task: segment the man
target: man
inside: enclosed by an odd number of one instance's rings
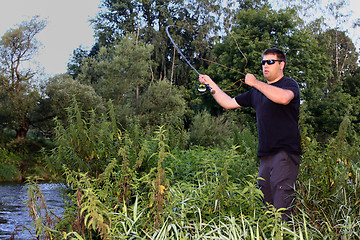
[[[276,48],[269,48],[263,54],[263,60],[261,61],[263,74],[268,83],[257,80],[253,74],[246,74],[245,79],[245,83],[252,87],[250,90],[233,98],[229,96],[220,89],[209,76],[203,75],[199,75],[199,81],[204,84],[208,84],[212,89],[212,94],[217,103],[226,109],[233,109],[241,107],[254,107],[256,114],[259,141],[257,154],[260,160],[258,184],[264,195],[264,202],[273,205],[277,209],[286,208],[282,215],[283,220],[288,221],[292,212],[291,207],[294,199],[293,195],[300,161],[301,148],[300,147],[300,137],[298,123],[299,119],[300,97],[299,87],[296,81],[291,78],[285,77],[283,72],[286,64],[286,55],[280,50]]]

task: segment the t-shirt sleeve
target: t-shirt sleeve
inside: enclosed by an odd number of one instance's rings
[[[294,97],[295,99],[300,97],[300,92],[298,84],[295,80],[288,78],[286,82],[281,88],[290,90],[294,93],[295,97]]]
[[[235,97],[236,102],[241,106],[243,107],[247,107],[252,106],[251,99],[251,91],[252,90],[248,91]]]

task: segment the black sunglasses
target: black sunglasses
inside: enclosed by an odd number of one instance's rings
[[[261,61],[261,65],[265,65],[266,62],[268,65],[272,65],[273,64],[277,61],[281,62],[284,60],[274,60],[270,59],[272,60],[263,60]]]

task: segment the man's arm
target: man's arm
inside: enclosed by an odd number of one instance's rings
[[[283,89],[275,86],[270,85],[264,82],[262,82],[256,79],[254,75],[250,74],[246,74],[245,81],[246,84],[250,86],[255,88],[261,92],[269,99],[274,102],[279,104],[286,105],[290,103],[291,101],[295,96],[294,92],[292,91],[287,89]]]
[[[233,109],[241,107],[236,101],[235,98],[232,98],[220,89],[217,85],[209,76],[205,75],[199,75],[199,81],[203,84],[207,84],[216,92],[212,94],[212,95],[219,105],[226,109]]]

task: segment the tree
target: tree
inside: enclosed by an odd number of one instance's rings
[[[211,41],[215,40],[214,36],[219,32],[221,24],[226,21],[231,14],[229,10],[225,11],[226,7],[222,5],[222,1],[216,0],[194,0],[190,1],[176,0],[146,0],[142,1],[130,0],[126,1],[112,0],[106,0],[103,4],[103,10],[92,22],[94,25],[96,35],[100,46],[108,46],[120,38],[129,33],[137,33],[140,41],[153,45],[154,49],[152,55],[152,59],[155,63],[151,67],[154,78],[159,79],[166,78],[172,80],[179,85],[186,85],[190,76],[190,67],[185,62],[180,60],[171,42],[166,33],[165,28],[169,25],[176,25],[180,27],[171,29],[171,33],[179,46],[187,57],[197,65],[200,61],[194,61],[193,57],[203,57],[210,52]]]
[[[303,102],[302,106],[305,111],[304,120],[322,140],[326,139],[337,131],[339,125],[345,116],[355,122],[359,122],[358,117],[358,98],[355,94],[357,87],[349,91],[349,86],[356,86],[353,81],[355,72],[358,67],[357,61],[359,54],[350,38],[348,37],[349,29],[359,27],[358,23],[358,19],[351,23],[351,10],[348,5],[348,1],[344,0],[331,1],[326,5],[317,0],[312,1],[296,0],[285,1],[277,0],[271,0],[281,7],[290,6],[295,8],[300,20],[305,24],[298,24],[298,29],[303,29],[312,34],[313,38],[318,41],[318,48],[325,54],[322,59],[313,54],[313,51],[306,50],[306,54],[301,58],[301,62],[294,64],[300,66],[305,62],[310,63],[305,65],[309,74],[303,75],[309,78],[304,82],[306,87],[303,92],[303,97],[306,101]],[[301,38],[305,40],[304,36],[297,37],[292,38],[297,41]],[[315,82],[310,79],[315,77]],[[317,67],[320,70],[314,71]],[[321,70],[327,70],[327,73]]]
[[[89,55],[88,51],[85,50],[80,47],[73,51],[73,55],[70,62],[67,65],[67,73],[73,77],[75,79],[81,72],[82,61],[86,58],[90,56]]]
[[[42,129],[45,125],[50,129],[55,126],[53,119],[56,117],[60,121],[64,121],[68,115],[66,111],[70,107],[76,102],[78,108],[85,116],[83,117],[89,117],[91,111],[93,111],[100,115],[105,112],[104,100],[98,95],[97,95],[92,86],[82,84],[78,81],[74,80],[69,74],[61,74],[50,78],[45,88],[45,97],[42,98],[40,106],[42,110],[38,112],[38,127]]]
[[[351,23],[349,18],[351,14],[348,10],[347,1],[341,0],[338,1],[329,3],[324,10],[324,17],[321,21],[317,20],[319,24],[317,28],[318,29],[316,37],[326,53],[328,60],[326,63],[330,68],[331,74],[325,79],[327,84],[323,87],[323,91],[315,95],[320,97],[311,99],[306,106],[308,113],[308,118],[316,132],[322,139],[326,139],[330,136],[337,132],[339,126],[346,116],[354,123],[359,122],[359,110],[358,106],[359,98],[352,92],[355,88],[350,92],[348,88],[358,67],[358,59],[359,55],[352,40],[348,36],[348,28],[357,26]]]
[[[157,126],[167,124],[177,124],[184,119],[187,107],[182,91],[176,87],[172,87],[170,83],[167,79],[163,79],[154,83],[149,86],[145,92],[141,95],[139,109],[139,114],[141,122],[145,124],[149,124],[152,126]]]
[[[141,43],[142,42],[137,43],[135,35],[128,34],[111,47],[101,47],[96,57],[97,58],[87,58],[83,60],[81,71],[77,79],[79,81],[84,84],[90,84],[94,88],[96,92],[106,100],[112,100],[117,104],[122,100],[125,95],[139,87],[144,86],[144,84],[150,80],[150,70],[152,45]]]
[[[96,56],[99,51],[99,44],[95,43],[89,52],[81,47],[81,46],[74,50],[73,53],[72,57],[67,65],[67,73],[73,77],[75,80],[81,72],[81,69],[83,65],[83,61],[84,61],[88,58],[92,58],[96,57]]]
[[[330,77],[331,70],[329,64],[323,64],[331,61],[324,47],[319,44],[317,38],[306,28],[299,28],[298,19],[294,9],[289,9],[277,11],[265,6],[261,9],[254,9],[240,10],[236,16],[236,23],[233,25],[232,32],[224,38],[224,42],[217,44],[214,48],[214,53],[217,57],[216,61],[238,71],[232,71],[221,66],[213,64],[207,71],[220,86],[232,96],[234,96],[248,90],[248,86],[237,81],[244,78],[245,73],[252,73],[256,75],[258,79],[264,80],[261,70],[260,61],[264,50],[271,47],[277,47],[283,50],[287,56],[287,65],[285,69],[285,75],[293,78],[299,83],[303,104],[306,103],[308,107],[305,119],[305,124],[316,124],[318,128],[321,121],[320,116],[315,114],[317,108],[320,107],[320,102],[326,97],[327,81]],[[244,119],[255,119],[254,112],[245,107],[241,112],[253,117],[242,116],[240,121],[244,121]],[[212,113],[221,114],[223,110],[219,109],[213,109]],[[212,104],[217,108],[217,104]],[[234,86],[231,85],[237,82]]]
[[[358,62],[359,54],[356,50],[355,46],[351,39],[347,36],[345,32],[334,29],[330,29],[325,32],[319,36],[319,43],[324,46],[326,46],[327,51],[326,51],[330,59],[333,59],[328,63],[332,70],[332,75],[328,82],[329,87],[338,82],[343,81],[344,77],[350,74],[355,71],[358,67]]]
[[[102,3],[102,11],[99,12],[96,18],[91,21],[94,26],[95,33],[101,46],[109,46],[121,37],[122,37],[129,33],[134,33],[136,29],[137,23],[138,11],[140,2],[135,0],[103,0]]]
[[[360,67],[358,67],[356,71],[352,72],[351,75],[346,76],[346,77],[343,81],[343,82],[342,86],[345,93],[347,93],[352,96],[352,105],[353,109],[349,109],[349,114],[350,112],[353,117],[352,122],[357,133],[360,133],[360,87],[358,82],[360,78]]]
[[[345,92],[351,95],[351,96],[360,98],[360,86],[358,80],[359,82],[360,76],[360,67],[359,67],[349,75],[347,75],[343,82],[343,86],[344,92]]]
[[[270,6],[268,0],[240,0],[238,1],[239,5],[239,9],[246,10],[250,9],[257,10],[263,9],[266,6]]]
[[[1,96],[2,100],[0,106],[1,121],[8,127],[15,130],[17,139],[21,139],[25,138],[31,124],[31,114],[37,107],[37,103],[40,96],[34,85],[34,80],[37,73],[31,69],[26,67],[25,63],[29,62],[38,52],[39,44],[35,37],[40,32],[46,27],[46,21],[40,20],[37,16],[28,21],[21,23],[17,28],[8,30],[2,37],[0,43],[0,52]]]
[[[277,47],[283,50],[286,54],[288,59],[288,63],[285,69],[285,74],[296,79],[300,86],[306,100],[314,96],[308,96],[314,87],[324,86],[329,75],[328,72],[330,68],[322,63],[328,60],[324,50],[319,46],[317,41],[307,29],[301,29],[297,28],[296,12],[292,9],[276,11],[265,6],[263,9],[253,10],[255,9],[241,10],[236,16],[236,23],[233,27],[232,32],[226,37],[222,43],[217,44],[214,48],[214,52],[217,57],[218,62],[238,71],[233,71],[226,69],[222,66],[212,65],[209,71],[212,71],[216,79],[219,79],[219,84],[225,89],[235,82],[243,78],[247,72],[256,74],[259,79],[263,79],[261,70],[260,61],[262,58],[262,52],[268,48],[273,47]],[[233,92],[233,96],[244,91],[248,88],[245,85],[238,90]],[[233,89],[240,85],[239,83],[229,89]]]

